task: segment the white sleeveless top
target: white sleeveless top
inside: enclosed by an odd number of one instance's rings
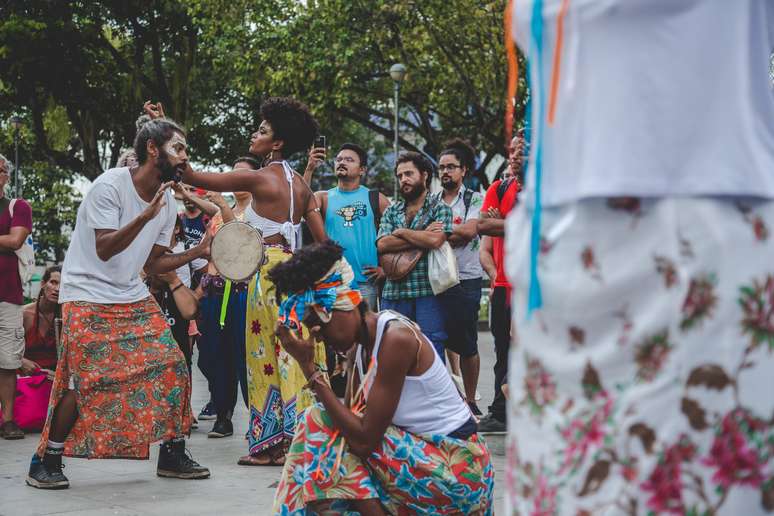
[[[435,352],[434,361],[428,370],[419,376],[406,376],[398,405],[392,419],[393,424],[415,434],[435,434],[446,435],[458,429],[471,418],[472,413],[457,390],[446,368]],[[379,314],[373,353],[374,368],[378,367],[378,354],[382,337],[387,323],[396,319],[412,328],[419,329],[414,323],[396,312],[384,311]],[[358,344],[356,363],[361,380],[366,376],[363,366],[362,346]],[[364,394],[367,401],[375,373],[364,386]],[[423,339],[423,344],[428,345],[434,350],[427,337],[417,332]]]
[[[298,243],[300,243],[300,232],[301,224],[293,224],[294,204],[293,182],[294,174],[292,169],[286,161],[268,163],[281,163],[285,173],[286,180],[288,181],[290,190],[290,204],[288,221],[282,223],[261,216],[256,213],[252,206],[252,202],[245,208],[244,217],[244,221],[262,232],[262,236],[265,238],[279,234],[283,236],[292,250],[296,249]]]

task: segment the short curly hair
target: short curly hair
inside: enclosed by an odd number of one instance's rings
[[[293,256],[287,260],[274,266],[268,273],[267,277],[275,285],[278,304],[283,295],[296,293],[308,289],[324,275],[343,255],[343,248],[331,240],[327,240],[305,246],[294,252]]]
[[[308,149],[312,144],[319,130],[319,125],[310,112],[307,105],[295,99],[288,97],[272,97],[263,102],[260,109],[260,117],[269,123],[273,131],[275,140],[282,140],[284,144],[282,154],[286,158],[302,150]]]
[[[417,152],[412,151],[408,151],[400,154],[396,160],[394,173],[397,174],[397,169],[400,164],[412,162],[420,173],[426,173],[425,187],[429,190],[434,173],[434,167],[432,162],[425,156]]]
[[[439,159],[445,155],[451,155],[455,156],[462,166],[466,167],[469,174],[475,170],[475,162],[476,154],[474,149],[470,144],[470,143],[460,138],[453,138],[443,144],[443,149],[439,156]]]

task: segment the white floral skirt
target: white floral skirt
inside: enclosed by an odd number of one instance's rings
[[[509,427],[506,514],[706,514],[751,515],[774,511],[774,234],[774,201],[675,198],[629,199],[593,199],[544,210],[539,268],[544,306],[526,318],[531,212],[523,204],[509,218],[507,232],[508,271],[514,286],[513,305],[515,338],[509,360]]]

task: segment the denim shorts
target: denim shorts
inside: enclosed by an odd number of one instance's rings
[[[381,308],[384,310],[393,310],[407,317],[417,323],[425,336],[430,340],[441,359],[445,364],[445,344],[447,337],[444,327],[443,309],[437,296],[424,296],[418,298],[398,300],[381,299]]]
[[[361,294],[362,298],[367,301],[370,309],[375,312],[378,311],[378,288],[374,284],[370,282],[366,282],[358,283],[358,288]]]

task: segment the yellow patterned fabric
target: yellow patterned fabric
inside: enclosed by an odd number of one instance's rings
[[[250,454],[256,454],[280,444],[289,444],[293,437],[297,415],[315,402],[310,391],[302,389],[306,380],[297,362],[283,349],[274,333],[278,317],[278,306],[276,302],[274,285],[266,277],[266,273],[276,265],[289,259],[293,254],[286,248],[279,246],[266,246],[267,262],[249,285],[247,304],[246,355],[250,416],[248,438]],[[317,343],[315,361],[321,368],[325,368],[325,352],[323,343]]]

